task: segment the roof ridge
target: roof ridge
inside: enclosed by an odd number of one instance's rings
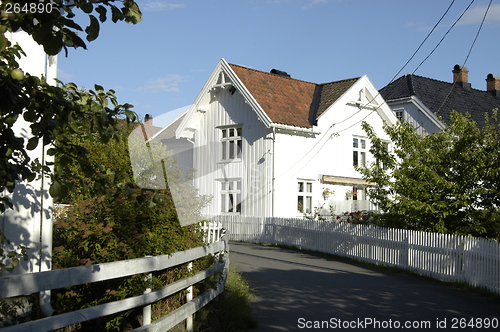
[[[291,77],[283,76],[282,76],[265,71],[259,70],[253,68],[247,67],[240,65],[229,63],[229,65],[257,72],[269,75],[273,75],[273,77],[277,76],[282,78],[301,82],[311,84],[318,86],[321,86],[329,84],[345,82],[349,81],[358,80],[362,77],[361,76],[357,77],[353,77],[351,78],[334,81],[322,83],[317,83],[303,80]]]
[[[423,76],[409,73],[401,77],[410,76],[411,76],[412,82],[413,85],[413,77],[421,78],[424,79],[436,82],[443,83],[450,85],[452,85],[455,83],[436,79]],[[486,92],[488,91],[472,87],[471,88],[471,89],[477,91],[482,92]],[[391,84],[395,82],[396,81],[392,82],[391,83]]]
[[[347,79],[337,80],[339,81],[334,81],[323,83],[317,84],[323,86],[329,84],[345,82],[350,81],[356,81],[360,79],[361,77],[361,76],[359,77],[355,77]]]
[[[318,85],[318,83],[316,83],[299,79],[291,77],[283,76],[264,71],[251,68],[240,65],[229,63],[230,66],[234,66],[245,69],[261,73],[269,75],[272,75],[272,77],[280,77],[280,78],[292,80],[315,85]]]

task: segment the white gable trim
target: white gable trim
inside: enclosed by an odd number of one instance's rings
[[[370,104],[376,104],[371,106],[376,106],[376,111],[386,124],[391,126],[397,123],[398,121],[395,114],[383,98],[380,93],[375,87],[367,75],[363,75],[360,81],[362,80],[365,82],[365,86],[369,93],[374,97]]]
[[[221,59],[220,64],[224,71],[228,76],[233,83],[234,87],[241,93],[244,98],[246,103],[250,105],[251,107],[256,113],[259,119],[267,128],[271,127],[272,122],[267,114],[242,82],[226,61],[225,59]]]
[[[442,130],[446,127],[443,122],[440,121],[437,117],[418,97],[414,96],[410,96],[410,97],[395,99],[388,102],[392,108],[400,107],[405,109],[405,104],[412,104],[416,106],[436,127]]]
[[[446,128],[446,127],[437,117],[419,98],[415,96],[411,96],[411,102],[417,106],[436,126],[442,130]]]
[[[255,112],[261,122],[268,128],[270,128],[272,123],[269,117],[244,85],[225,59],[221,59],[206,82],[201,91],[198,95],[193,104],[188,110],[186,115],[176,131],[176,138],[192,138],[194,133],[199,128],[197,128],[200,118],[206,113],[206,109],[203,104],[209,96],[210,90],[214,88],[224,88],[230,86],[234,86],[242,95],[245,101]],[[221,72],[228,76],[230,82],[223,82],[223,84],[216,84]]]
[[[394,113],[383,98],[370,80],[367,75],[363,75],[347,90],[331,105],[320,116],[318,120],[326,113],[331,109],[333,109],[337,103],[344,103],[346,102],[343,97],[348,94],[353,90],[366,89],[368,93],[372,96],[368,102],[369,103],[361,103],[357,100],[348,100],[347,103],[349,105],[358,107],[360,110],[365,109],[375,111],[382,119],[385,123],[391,126],[397,123],[398,121]]]

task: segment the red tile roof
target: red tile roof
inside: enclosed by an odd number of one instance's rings
[[[255,70],[237,65],[230,64],[231,67],[245,86],[270,118],[273,123],[282,124],[306,128],[311,128],[316,122],[317,117],[323,112],[332,104],[358,80],[358,78],[323,84],[312,83],[270,73]]]

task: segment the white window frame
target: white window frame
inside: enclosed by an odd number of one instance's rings
[[[313,200],[312,201],[313,196],[314,180],[298,179],[297,182],[297,211],[300,213],[311,213],[313,208],[312,204]]]
[[[220,211],[225,214],[241,214],[242,204],[242,183],[241,178],[236,178],[232,179],[226,179],[220,180],[220,197]]]
[[[353,158],[352,156],[353,167],[364,167],[366,166],[367,156],[367,151],[368,141],[366,137],[357,136],[353,136],[352,145],[353,143]]]
[[[405,122],[405,109],[403,108],[399,109],[395,109],[394,112],[396,117],[401,123]]]
[[[220,160],[224,162],[233,161],[237,161],[242,159],[242,147],[243,143],[242,134],[242,125],[232,125],[228,126],[218,127],[220,136]]]

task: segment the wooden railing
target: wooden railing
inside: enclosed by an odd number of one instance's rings
[[[3,328],[1,332],[26,331],[50,331],[139,307],[145,307],[185,289],[211,276],[222,273],[222,277],[216,288],[207,291],[165,316],[134,331],[165,331],[177,325],[191,316],[223,291],[229,262],[227,241],[220,239],[216,242],[203,247],[198,247],[169,255],[156,256],[99,264],[68,268],[35,273],[7,276],[0,278],[0,299],[22,296],[49,290],[91,283],[140,274],[147,274],[191,262],[209,255],[217,255],[218,258],[213,266],[190,277],[177,281],[162,288],[145,294],[76,311],[60,314],[45,318]]]
[[[255,242],[263,244],[279,244],[352,258],[377,264],[401,268],[422,275],[448,282],[459,282],[486,289],[494,293],[500,294],[500,242],[467,236],[433,233],[364,225],[356,225],[343,222],[285,218],[265,218],[228,215],[211,217],[210,219],[219,223],[226,229],[229,240]]]

